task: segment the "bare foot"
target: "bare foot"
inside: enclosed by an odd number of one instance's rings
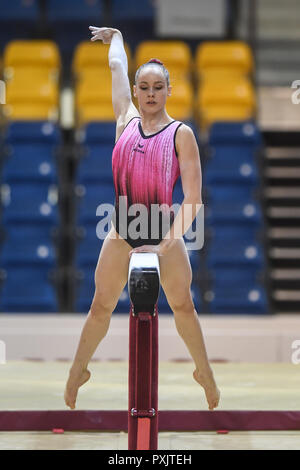
[[[75,408],[75,405],[79,387],[81,386],[89,380],[91,374],[89,370],[85,369],[80,371],[75,371],[71,369],[67,383],[65,389],[64,397],[66,405],[73,409]]]
[[[214,378],[212,374],[205,375],[200,373],[196,368],[194,372],[193,371],[193,376],[196,381],[204,388],[206,396],[207,401],[209,406],[209,410],[212,410],[218,406],[220,398],[220,392],[217,386],[216,385]]]

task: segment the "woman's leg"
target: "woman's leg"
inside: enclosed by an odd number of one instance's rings
[[[85,383],[90,377],[90,373],[87,368],[88,364],[98,345],[105,336],[108,330],[112,313],[116,306],[123,290],[127,282],[129,262],[129,258],[128,254],[131,249],[130,245],[122,239],[111,238],[111,234],[115,233],[113,227],[103,242],[95,272],[95,292],[81,335],[80,339],[70,372],[65,391],[65,402],[71,409],[75,408],[76,399],[79,387]]]
[[[216,385],[208,359],[203,336],[197,313],[195,309],[190,289],[192,281],[192,271],[186,247],[183,238],[177,240],[164,256],[160,257],[160,274],[161,284],[166,296],[168,302],[174,314],[177,331],[184,341],[194,361],[196,368],[193,375],[195,380],[204,387],[210,410],[218,406],[219,398],[220,393]]]

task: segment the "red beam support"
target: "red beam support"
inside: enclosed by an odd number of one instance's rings
[[[156,450],[158,443],[158,315],[157,306],[155,306],[155,315],[145,312],[141,312],[136,315],[133,314],[133,309],[131,306],[130,315],[129,352],[129,362],[128,385],[129,392],[128,409],[128,450]]]
[[[229,431],[274,431],[300,430],[300,410],[216,410],[212,411],[186,410],[159,410],[159,432],[169,431],[169,432],[214,431],[225,429]],[[9,411],[0,411],[0,431],[50,431],[54,428],[61,428],[67,431],[95,431],[104,432],[128,430],[128,410],[123,410],[13,410]]]

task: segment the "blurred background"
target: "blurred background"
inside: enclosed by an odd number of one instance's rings
[[[153,57],[160,58],[169,70],[173,91],[166,108],[170,116],[191,125],[197,137],[201,155],[205,212],[205,241],[203,249],[189,252],[193,273],[192,289],[197,313],[208,315],[266,315],[299,313],[300,289],[300,107],[297,89],[300,85],[299,41],[300,7],[296,0],[86,0],[0,0],[1,155],[0,309],[1,313],[88,313],[94,289],[94,272],[102,242],[96,235],[96,226],[100,219],[95,210],[102,203],[114,203],[111,157],[115,135],[115,124],[111,101],[111,81],[108,63],[108,45],[90,42],[89,25],[110,26],[121,29],[126,45],[131,83],[138,66]],[[130,304],[126,286],[115,313],[128,314]],[[158,308],[162,315],[171,313],[161,288]],[[173,202],[180,202],[183,197],[180,178],[174,192]]]

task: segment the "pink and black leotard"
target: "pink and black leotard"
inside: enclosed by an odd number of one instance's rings
[[[112,218],[112,222],[117,232],[129,243],[132,248],[147,244],[159,244],[168,231],[174,220],[175,215],[173,210],[168,210],[172,205],[172,198],[173,190],[180,173],[180,169],[175,146],[175,140],[176,132],[183,122],[172,121],[155,134],[145,136],[143,132],[140,117],[134,117],[129,122],[116,142],[112,156],[112,168],[115,192],[115,208]],[[132,232],[128,228],[131,222],[138,217],[139,213],[129,215],[128,210],[134,204],[142,204],[147,208],[148,220],[146,237],[145,232],[136,239],[131,237]],[[159,205],[161,209],[159,218],[151,217],[151,205]],[[127,204],[126,213],[126,223],[119,216],[125,200]],[[137,227],[137,232],[142,231],[143,227]],[[126,196],[121,202],[120,196]]]

